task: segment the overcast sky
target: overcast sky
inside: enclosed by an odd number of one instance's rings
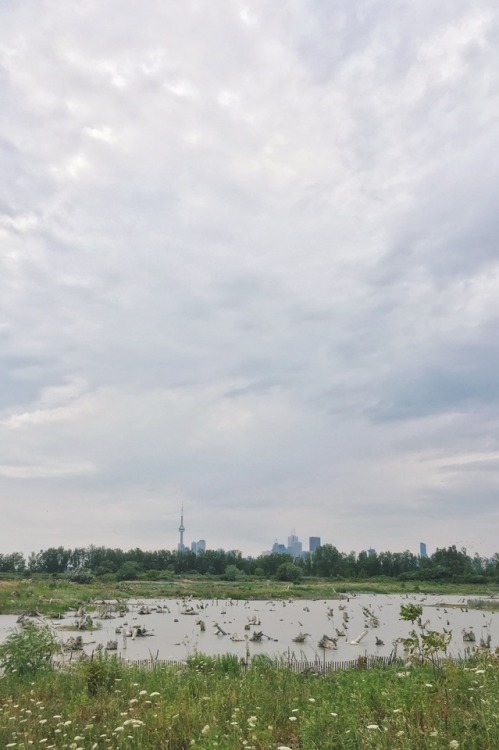
[[[0,552],[90,545],[175,549],[182,503],[187,543],[205,537],[208,546],[258,554],[295,530],[307,549],[312,534],[342,550],[420,550],[455,544],[487,556],[499,550],[499,210],[499,10],[496,0],[211,0],[1,0],[0,11]]]

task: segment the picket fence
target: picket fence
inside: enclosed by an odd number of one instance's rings
[[[355,669],[360,670],[396,666],[403,667],[405,662],[400,658],[393,655],[385,656],[368,655],[366,654],[355,659],[339,661],[297,659],[291,656],[289,657],[283,656],[272,659],[268,663],[277,669],[288,669],[293,672],[316,674],[325,674],[343,670],[350,670]],[[125,665],[150,671],[169,667],[186,668],[188,662],[184,660],[160,659],[153,658],[138,660],[129,659],[121,656],[116,657]],[[241,666],[248,667],[247,663],[241,659]]]

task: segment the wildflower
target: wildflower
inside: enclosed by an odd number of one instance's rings
[[[205,735],[206,734],[209,732],[210,727],[207,723],[207,725],[205,725],[201,731],[201,734]]]
[[[370,730],[379,730],[379,725],[375,724],[369,724],[368,726],[367,724],[367,729]]]
[[[296,721],[297,719],[297,717],[295,716],[290,716],[289,719],[289,721]]]
[[[139,693],[140,696],[147,695],[147,691],[145,690],[141,690]]]
[[[336,717],[338,716],[338,714],[334,712],[331,712],[331,716]]]
[[[453,749],[451,750],[456,750],[459,746],[459,742],[456,740],[451,740],[449,743],[449,747]]]
[[[315,698],[309,698],[309,700],[308,698],[309,702],[313,703],[315,702]]]
[[[156,697],[160,695],[160,693],[156,691],[150,693],[150,697]]]
[[[431,683],[425,683],[425,686],[429,688],[432,688],[433,686],[433,684]]]

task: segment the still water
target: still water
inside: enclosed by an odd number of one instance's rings
[[[96,629],[82,632],[85,653],[92,653],[100,643],[105,647],[109,640],[117,640],[119,654],[131,660],[152,658],[182,660],[197,652],[212,655],[231,653],[243,658],[247,655],[264,654],[271,656],[294,655],[297,659],[339,661],[354,659],[361,654],[387,656],[392,652],[397,638],[406,636],[411,628],[410,623],[400,621],[400,604],[414,603],[423,606],[423,619],[429,629],[452,631],[452,638],[449,651],[450,656],[464,655],[466,648],[488,639],[492,648],[499,646],[499,613],[468,609],[467,598],[460,597],[380,595],[355,595],[341,600],[311,600],[265,601],[166,599],[128,602],[128,611],[121,616],[112,612],[112,619],[99,619],[96,613],[92,613],[92,620],[100,626]],[[75,613],[69,613],[64,619],[52,623],[61,642],[79,634],[63,629],[75,623]],[[0,642],[17,626],[16,615],[0,615]],[[336,640],[336,649],[321,649],[319,641],[325,635]],[[146,630],[146,637],[123,637],[123,631],[133,634],[137,626]],[[463,642],[463,630],[475,633],[476,643]],[[99,607],[101,614],[112,609],[110,603]],[[307,635],[303,643],[293,640],[300,634]],[[254,632],[263,634],[260,641],[252,640]]]

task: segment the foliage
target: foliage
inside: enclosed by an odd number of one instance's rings
[[[56,636],[48,626],[28,623],[19,631],[14,631],[9,635],[4,643],[0,645],[0,665],[7,674],[15,673],[20,676],[34,675],[38,672],[51,669],[53,665],[53,657],[60,649]]]
[[[230,750],[252,747],[258,750],[282,748],[334,750],[368,749],[373,750],[448,750],[452,748],[479,750],[499,748],[499,724],[496,717],[499,698],[499,672],[497,660],[490,654],[484,661],[449,667],[440,680],[434,680],[432,670],[423,664],[402,672],[399,668],[310,675],[270,666],[257,658],[246,668],[238,667],[236,658],[217,669],[216,660],[206,660],[207,668],[201,669],[203,658],[200,654],[190,668],[167,667],[146,671],[105,660],[90,668],[98,675],[95,689],[89,686],[89,663],[76,664],[70,669],[35,674],[29,686],[14,673],[0,681],[0,747],[27,748],[78,748],[108,747],[125,750],[184,750],[189,747]]]
[[[223,578],[227,581],[235,581],[239,579],[245,575],[236,565],[229,565],[225,567],[225,572]]]
[[[276,575],[277,580],[283,581],[294,582],[299,581],[302,575],[302,571],[300,567],[295,564],[290,562],[286,562],[281,564],[277,570]]]
[[[73,582],[81,584],[88,584],[92,582],[94,578],[94,576],[91,570],[83,566],[79,566],[68,575],[69,579]]]
[[[190,550],[182,551],[158,550],[148,551],[137,548],[125,550],[91,545],[85,548],[67,549],[63,547],[51,548],[30,554],[27,561],[21,553],[0,554],[0,572],[21,575],[25,572],[33,575],[42,574],[73,577],[71,572],[81,568],[92,571],[93,575],[107,579],[114,575],[116,580],[136,580],[145,576],[151,580],[158,579],[164,574],[181,576],[191,574],[222,576],[234,566],[246,576],[275,577],[281,565],[290,562],[301,568],[302,575],[334,579],[363,580],[385,578],[412,581],[437,581],[469,583],[499,582],[499,552],[486,560],[478,555],[470,557],[464,548],[458,550],[455,545],[437,550],[429,557],[420,557],[407,550],[400,552],[342,552],[330,544],[323,544],[304,558],[295,560],[288,554],[272,553],[253,558],[245,558],[236,550],[206,550],[196,554]]]
[[[115,682],[119,677],[122,671],[120,664],[114,656],[111,657],[101,653],[93,654],[91,659],[83,662],[81,669],[86,682],[87,690],[89,695],[93,696],[97,695],[99,691],[107,691],[114,687]]]
[[[427,629],[427,624],[422,621],[423,608],[419,605],[411,604],[401,605],[400,615],[400,619],[411,622],[413,626],[417,625],[417,630],[413,627],[408,636],[404,638],[399,639],[412,662],[419,663],[429,662],[435,670],[440,667],[439,658],[441,654],[446,654],[448,646],[452,637],[452,632],[440,632]]]

